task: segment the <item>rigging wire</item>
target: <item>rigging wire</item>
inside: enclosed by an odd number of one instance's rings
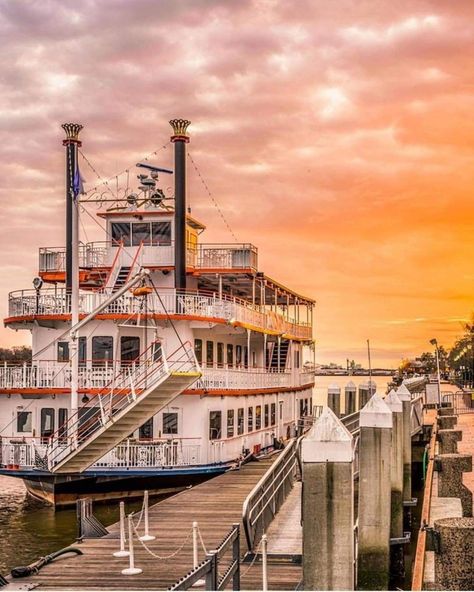
[[[223,222],[234,239],[237,243],[239,242],[229,223],[228,222],[225,217],[215,198],[211,192],[198,167],[191,154],[188,152],[187,154],[199,178],[207,193],[217,210]]]
[[[128,185],[128,177],[131,167],[126,168],[120,172],[104,180],[81,149],[77,151],[83,158],[86,163],[89,167],[95,174],[101,182],[87,191],[86,190],[85,195],[90,195],[97,191],[98,188],[105,185],[112,195],[115,195],[110,186],[108,182],[115,180],[118,184],[118,177],[119,177],[127,172],[127,187]],[[156,155],[163,150],[167,149],[171,141],[168,141],[167,143],[156,149],[138,160],[143,161],[148,161],[151,157]],[[88,201],[86,198],[83,202]]]

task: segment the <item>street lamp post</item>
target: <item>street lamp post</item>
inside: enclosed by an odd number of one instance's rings
[[[438,343],[436,339],[432,339],[431,338],[430,343],[435,346],[436,350],[436,357],[437,373],[438,395],[438,407],[441,407],[441,392],[440,375],[439,354],[439,352]]]

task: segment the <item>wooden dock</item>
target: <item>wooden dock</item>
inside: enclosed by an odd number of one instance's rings
[[[251,462],[234,471],[228,472],[158,503],[150,508],[150,533],[156,536],[156,540],[147,543],[148,548],[163,559],[154,558],[139,542],[135,540],[135,565],[143,570],[141,574],[133,576],[122,575],[120,571],[128,566],[128,558],[117,559],[112,554],[119,549],[119,523],[108,527],[110,534],[100,539],[88,539],[78,545],[84,555],[61,558],[46,566],[34,577],[15,580],[8,586],[9,590],[25,589],[25,583],[42,590],[163,590],[172,585],[192,569],[192,523],[197,520],[207,551],[217,548],[234,523],[241,523],[243,501],[275,459],[274,455],[258,462]],[[300,566],[284,564],[271,567],[269,575],[271,589],[293,589],[300,579]],[[258,560],[251,566],[243,563],[241,567],[241,589],[257,589],[261,587],[261,565]],[[246,553],[245,538],[241,532],[241,557]],[[199,554],[200,561],[206,557],[201,547]],[[143,531],[143,520],[140,526],[140,535]],[[295,566],[298,573],[295,577]]]

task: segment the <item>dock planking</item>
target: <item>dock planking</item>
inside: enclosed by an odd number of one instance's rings
[[[155,540],[147,543],[148,548],[163,559],[153,558],[139,541],[135,541],[135,565],[143,570],[141,574],[133,576],[123,576],[120,571],[128,566],[128,558],[117,559],[111,554],[119,548],[118,523],[108,527],[109,535],[99,539],[88,539],[78,545],[84,555],[61,558],[46,566],[36,575],[27,579],[13,580],[8,589],[20,589],[27,582],[42,590],[163,590],[172,585],[192,568],[192,543],[191,530],[193,521],[197,521],[207,550],[211,550],[219,545],[234,523],[241,523],[242,505],[246,497],[275,459],[274,455],[258,462],[251,462],[234,471],[228,472],[164,500],[151,507],[149,513],[150,533],[156,536]],[[251,583],[260,581],[256,588],[261,588],[261,567],[256,563],[242,580],[242,588],[252,589]],[[245,538],[241,531],[241,555],[246,551]],[[200,562],[206,556],[201,547],[199,557]],[[139,533],[143,535],[143,521]],[[276,583],[281,580],[275,573]],[[244,563],[242,573],[248,569]],[[174,554],[182,544],[182,549]]]

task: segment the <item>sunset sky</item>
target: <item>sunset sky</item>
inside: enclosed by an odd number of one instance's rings
[[[371,338],[374,365],[397,365],[401,358],[429,349],[432,336],[449,347],[473,309],[474,81],[474,2],[470,0],[333,0],[213,0],[0,0],[1,73],[0,108],[1,247],[0,314],[7,317],[8,291],[30,287],[38,265],[38,247],[64,245],[64,159],[61,122],[82,122],[83,152],[101,175],[108,178],[169,141],[169,118],[182,117],[192,120],[190,151],[238,240],[258,245],[261,271],[317,300],[316,318],[317,362],[345,361],[346,356],[366,364],[366,338]],[[195,174],[189,168],[189,193],[194,215],[208,225],[205,242],[234,242],[232,237]],[[30,333],[0,328],[0,346],[29,343]],[[99,229],[87,217],[81,240],[102,239]],[[152,162],[166,166],[172,163],[172,149],[162,149]],[[97,184],[97,176],[81,161],[87,189]]]

